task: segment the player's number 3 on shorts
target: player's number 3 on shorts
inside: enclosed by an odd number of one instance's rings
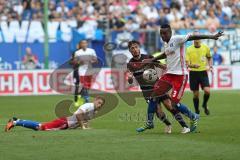
[[[174,89],[172,97],[176,97],[177,91],[175,90]]]

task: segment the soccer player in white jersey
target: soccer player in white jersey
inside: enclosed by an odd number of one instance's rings
[[[75,106],[78,107],[84,103],[89,101],[88,89],[91,87],[91,82],[93,77],[91,72],[92,66],[93,63],[97,63],[97,56],[95,50],[91,48],[88,48],[88,44],[87,40],[81,40],[78,45],[78,50],[74,52],[72,56],[72,60],[71,64],[73,65],[73,69],[74,69],[73,75],[75,86],[75,91],[74,95]],[[79,87],[80,81],[82,84],[82,88],[79,96]],[[84,101],[82,100],[83,97]]]
[[[199,115],[195,114],[188,109],[187,106],[183,105],[180,101],[183,95],[186,85],[188,78],[188,73],[187,68],[185,62],[185,50],[184,43],[187,41],[202,39],[212,39],[216,40],[224,34],[221,31],[216,34],[212,35],[190,35],[192,34],[184,35],[172,35],[172,31],[170,25],[166,24],[164,24],[163,26],[162,24],[160,31],[160,35],[162,39],[165,43],[165,48],[164,53],[158,56],[151,61],[154,61],[160,59],[166,58],[167,70],[165,74],[161,77],[159,81],[157,81],[154,87],[154,92],[156,96],[160,91],[161,93],[161,88],[157,86],[161,86],[162,81],[166,81],[172,85],[172,90],[171,95],[172,105],[178,109],[179,111],[187,116],[191,119],[191,131],[195,131],[196,129],[197,121],[199,117]]]
[[[13,117],[14,118],[10,119],[5,128],[6,132],[11,130],[14,126],[19,126],[31,129],[38,131],[40,131],[62,130],[70,128],[73,129],[80,127],[83,129],[87,129],[89,127],[85,125],[89,123],[87,122],[95,117],[93,116],[101,109],[105,102],[104,98],[97,96],[92,103],[86,103],[82,105],[74,112],[72,116],[59,118],[49,122],[44,122],[42,123],[34,121],[28,120],[24,120]]]

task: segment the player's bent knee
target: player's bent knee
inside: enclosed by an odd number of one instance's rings
[[[199,92],[197,91],[193,91],[193,94],[194,98],[199,98]]]
[[[209,87],[205,87],[204,90],[205,95],[206,94],[210,94],[210,88]]]

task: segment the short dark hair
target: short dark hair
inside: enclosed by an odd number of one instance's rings
[[[78,42],[79,46],[83,41],[86,41],[88,43],[87,39],[83,39]]]
[[[84,41],[86,41],[88,43],[87,39],[83,39],[79,41],[77,45],[77,49],[81,49],[81,48],[80,44]]]
[[[161,28],[165,29],[166,28],[172,29],[171,28],[171,26],[170,25],[166,23],[166,24],[161,25]]]
[[[104,102],[102,103],[105,104],[105,98],[101,96],[96,96],[95,99],[100,99]]]
[[[130,50],[130,47],[134,44],[140,45],[140,42],[135,40],[131,40],[133,41],[129,41],[128,43],[128,47]]]

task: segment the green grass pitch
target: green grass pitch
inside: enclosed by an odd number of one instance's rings
[[[216,91],[211,94],[209,105],[211,113],[208,117],[204,115],[202,110],[198,129],[200,133],[195,133],[184,135],[180,134],[181,128],[168,113],[169,117],[173,123],[173,133],[169,135],[163,134],[164,125],[155,119],[155,128],[140,134],[136,133],[135,129],[144,123],[146,107],[144,100],[140,98],[135,107],[129,107],[126,103],[121,100],[117,108],[107,114],[92,121],[91,126],[94,129],[88,130],[82,130],[78,129],[74,130],[39,132],[21,128],[14,128],[11,132],[7,133],[3,131],[6,121],[14,115],[20,118],[41,121],[48,121],[56,118],[54,112],[54,105],[61,100],[66,98],[66,96],[43,96],[9,97],[0,97],[0,160],[56,160],[60,159],[67,160],[108,160],[171,160],[188,160],[192,159],[197,160],[235,160],[239,159],[240,153],[240,104],[239,106],[240,91]],[[187,92],[182,101],[193,109],[191,92]]]

